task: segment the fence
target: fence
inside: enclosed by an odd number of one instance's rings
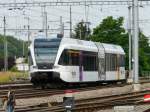
[[[141,74],[142,72],[142,77],[145,78],[146,78],[150,79],[150,71],[142,71]]]

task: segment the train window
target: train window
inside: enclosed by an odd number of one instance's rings
[[[111,54],[111,59],[112,61],[111,66],[111,70],[114,71],[116,70],[116,63],[117,59],[116,61],[116,55],[115,54]]]
[[[71,50],[66,50],[68,49],[64,50],[60,58],[59,63],[61,65],[66,65],[79,66],[79,51]]]
[[[115,55],[115,70],[117,70],[117,55]]]
[[[64,50],[60,58],[59,63],[61,65],[79,66],[81,63],[82,67],[83,65],[84,71],[97,71],[98,69],[98,62],[97,53],[84,51],[70,50]],[[82,60],[80,60],[80,57],[82,57]],[[81,53],[82,51],[82,55]]]
[[[64,50],[61,55],[61,56],[59,60],[59,64],[62,65],[69,65],[69,56],[67,52],[67,50]]]
[[[106,64],[106,68],[105,66],[106,70],[107,71],[111,70],[110,69],[109,65],[110,67],[110,59],[109,58],[110,56],[107,52],[105,55]]]
[[[124,67],[125,65],[125,56],[124,55],[120,55],[119,65],[120,67]]]
[[[84,71],[97,71],[98,69],[98,60],[97,53],[91,52],[86,52],[88,51],[85,52],[84,50],[83,55],[83,65]]]
[[[55,62],[55,60],[57,53],[60,43],[61,39],[46,39],[42,38],[44,39],[35,39],[34,43],[35,59],[37,64],[40,63],[51,63],[51,64]]]
[[[70,57],[70,65],[79,66],[79,52],[77,51],[71,51],[73,52],[69,53]]]
[[[106,53],[105,56],[105,61],[106,59],[105,63],[107,63],[105,65],[106,71],[116,71],[117,69],[117,55],[115,54]]]

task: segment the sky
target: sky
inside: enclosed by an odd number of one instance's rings
[[[128,25],[128,6],[126,5],[95,5],[91,6],[72,6],[72,17],[73,29],[77,23],[81,21],[81,20],[86,21],[86,20],[90,22],[90,29],[94,28],[98,25],[99,25],[102,20],[108,16],[112,16],[115,18],[117,18],[121,16],[124,17],[124,26],[127,31]],[[6,16],[6,29],[19,29],[27,28],[28,22],[29,22],[30,26],[31,29],[39,29],[43,28],[43,25],[42,8],[40,7],[26,7],[21,10],[15,9],[11,10],[7,8],[0,7],[0,33],[3,34],[3,17]],[[70,7],[68,6],[47,6],[45,9],[47,13],[47,17],[48,25],[50,29],[59,29],[60,27],[60,16],[62,16],[62,20],[64,23],[65,29],[70,29],[69,25],[70,17]],[[150,5],[143,5],[143,6],[139,8],[139,24],[140,28],[143,32],[145,35],[150,37],[150,30],[149,32],[150,26]],[[20,39],[26,40],[27,38],[27,31],[7,30],[6,30],[6,34],[10,35],[14,35],[14,36],[19,38]],[[56,2],[57,1],[73,1],[73,0],[0,0],[0,3],[7,3],[26,2],[37,2],[44,1],[42,2],[52,1]],[[32,30],[30,38],[34,37],[38,32]],[[65,36],[69,36],[69,31],[67,30],[65,32]],[[52,32],[48,34],[51,35]],[[74,1],[78,1],[79,0],[75,0]],[[27,18],[29,18],[29,21],[28,20]]]

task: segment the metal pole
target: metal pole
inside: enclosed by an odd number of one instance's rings
[[[131,79],[131,62],[132,52],[131,54],[132,50],[131,51],[132,48],[131,41],[132,43],[131,38],[131,6],[129,6],[128,9],[128,27],[129,41],[129,76]]]
[[[82,39],[82,26],[83,22],[84,21],[80,22],[80,31],[79,29],[80,33],[80,39]]]
[[[70,7],[70,38],[72,38],[72,13],[71,4]]]
[[[60,34],[64,35],[64,24],[62,20],[62,16],[60,16]]]
[[[48,35],[48,29],[47,25],[48,27],[47,22],[47,17],[46,6],[44,6],[42,7],[42,11],[43,23],[43,33],[45,33],[46,38]]]
[[[28,45],[29,47],[30,41],[29,43],[30,39],[30,23],[29,22],[30,18],[29,17],[27,18],[28,22],[27,28],[28,34]]]
[[[47,27],[48,29],[47,25],[48,27],[47,22],[47,12],[45,10],[45,29],[46,39],[48,36],[48,30]]]
[[[8,51],[7,47],[7,43],[6,30],[6,19],[4,15],[4,21],[3,19],[4,23],[4,71],[6,72],[8,69],[8,54],[7,51],[8,53],[7,49]]]
[[[22,41],[23,43],[23,59],[25,55],[24,51],[25,52],[24,48],[25,50],[24,44],[24,40]]]
[[[62,32],[63,27],[62,18],[62,16],[60,16],[60,34],[62,34],[63,30]]]
[[[139,83],[139,56],[138,51],[139,47],[138,43],[139,45],[138,41],[139,43],[139,29],[137,28],[139,28],[138,24],[139,26],[138,19],[139,21],[138,14],[138,0],[133,0],[133,21],[134,25],[133,28],[134,32],[133,30],[134,36],[133,34],[134,42],[134,52],[133,50],[134,54],[134,83]]]
[[[28,46],[29,47],[30,41],[30,30],[29,21],[28,24],[28,44],[27,42]],[[30,65],[29,58],[29,54],[28,56],[28,70],[30,70]],[[29,50],[28,48],[28,53],[29,51]]]
[[[25,58],[25,44],[23,39],[23,58]],[[25,24],[24,26],[24,31],[25,29]]]
[[[132,74],[133,82],[135,78],[133,77],[135,77],[134,74],[134,69],[135,71],[134,66],[134,22],[133,18],[134,14],[134,11],[133,6],[134,8],[133,4],[133,0],[132,1],[132,24],[131,22],[132,28],[131,32],[132,36],[132,39],[131,37],[132,41],[132,60],[131,58],[132,66]]]

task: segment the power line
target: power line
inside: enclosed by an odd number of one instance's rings
[[[65,13],[69,13],[69,10],[62,9],[54,8],[52,9],[55,9],[64,13],[65,11]],[[86,12],[83,12],[79,11],[81,12],[75,11],[72,10],[73,15],[74,14],[77,14],[84,15],[82,14]],[[96,15],[92,13],[90,13],[88,12],[89,15],[92,15],[93,18],[93,15],[95,19],[98,19],[97,15]],[[89,8],[90,8],[90,7],[89,6]],[[63,17],[64,17],[64,16],[63,15]]]
[[[63,1],[65,2],[61,1],[58,1],[54,2],[56,1],[44,2],[37,2],[39,1],[35,2],[36,1],[32,2],[20,2],[16,3],[18,2],[14,3],[0,3],[0,7],[13,7],[22,9],[26,7],[34,7],[49,6],[79,6],[84,5],[82,6],[89,5],[131,5],[132,1],[133,0],[105,0],[107,1],[100,0],[96,0],[98,1],[94,0],[94,1],[90,0],[88,1]],[[138,0],[140,1],[139,4],[140,5],[150,5],[150,0]]]
[[[21,29],[17,28],[19,29],[15,28],[12,28],[8,29],[5,30],[9,31],[13,31],[17,30],[20,31],[18,30],[23,31],[27,31],[29,29],[22,29],[24,28]],[[38,28],[40,29],[30,29],[30,31],[40,31],[44,29],[40,28],[42,29]],[[55,31],[60,29],[61,28],[57,28],[55,29],[46,29],[50,31]],[[66,30],[71,30],[69,29],[63,29]]]
[[[79,6],[84,5],[82,6],[89,5],[128,5],[132,3],[132,1],[127,1],[129,0],[124,1],[120,0],[115,0],[99,1],[95,1],[89,0],[91,1],[73,1],[61,2],[63,1],[59,2],[53,2],[55,1],[51,2],[30,2],[26,3],[28,2],[12,3],[2,3],[1,2],[0,7],[13,7],[17,8],[24,7],[35,7],[50,6],[77,6],[81,5]]]

